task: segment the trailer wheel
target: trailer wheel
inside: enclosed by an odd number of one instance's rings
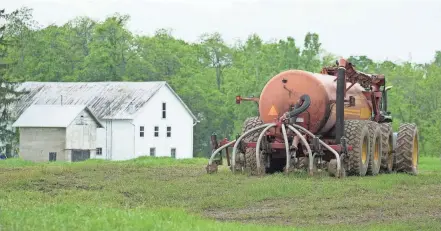
[[[244,143],[242,143],[242,152],[243,152],[245,156],[244,167],[247,171],[249,171],[251,175],[256,175],[258,174],[256,161],[255,155],[256,149],[254,148],[246,148]],[[242,132],[242,134],[251,129],[261,125],[265,123],[258,116],[256,117],[251,117],[246,119],[243,125]],[[246,137],[242,138],[244,142],[257,142],[259,136],[261,131],[259,129],[258,131],[251,133]],[[261,169],[261,174],[265,174],[265,166],[266,162],[264,157],[262,156],[261,161],[260,159]]]
[[[369,130],[366,121],[360,120],[345,120],[345,136],[348,141],[348,145],[352,145],[353,149],[350,151],[348,151],[348,157],[345,162],[348,162],[347,175],[349,176],[354,175],[361,176],[365,176],[367,172],[369,159],[370,155],[370,143]]]
[[[382,123],[384,124],[380,124],[382,136],[382,147],[383,153],[382,157],[381,164],[380,172],[385,173],[391,173],[393,170],[394,161],[393,142],[393,132],[392,127],[390,123]]]
[[[380,168],[382,160],[382,156],[383,152],[382,147],[382,136],[381,129],[379,124],[373,121],[368,121],[368,126],[370,138],[370,155],[367,172],[367,175],[372,175],[374,176],[379,174]]]
[[[309,161],[307,160],[310,158],[306,157],[299,157],[297,161],[297,164],[295,166],[296,169],[307,172],[308,170]]]
[[[260,155],[260,174],[259,173],[257,168],[256,157],[256,149],[254,148],[247,148],[247,149],[245,153],[245,165],[246,173],[247,171],[250,175],[262,175],[266,173],[265,169],[266,163],[265,159],[263,155]]]
[[[418,174],[419,152],[419,141],[418,130],[416,125],[411,123],[405,123],[400,125],[397,138],[396,159],[396,164],[395,162],[397,172],[404,172],[416,175]]]

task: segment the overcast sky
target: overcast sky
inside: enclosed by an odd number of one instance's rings
[[[34,8],[34,17],[42,26],[54,23],[60,25],[77,16],[88,16],[94,19],[102,20],[107,16],[115,12],[131,15],[129,29],[136,33],[151,34],[158,28],[173,28],[173,35],[189,41],[196,41],[203,32],[220,32],[225,40],[230,43],[237,38],[245,39],[252,33],[257,33],[265,40],[281,38],[292,36],[299,42],[303,43],[303,38],[308,31],[318,33],[324,48],[332,53],[346,57],[350,55],[367,55],[376,60],[390,60],[394,61],[411,59],[416,62],[428,62],[432,60],[435,50],[441,50],[441,0],[293,0],[1,0],[0,8],[5,8],[8,12],[23,6]]]

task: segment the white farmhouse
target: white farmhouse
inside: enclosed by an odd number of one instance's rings
[[[86,105],[104,127],[98,129],[96,143],[96,158],[112,160],[124,160],[136,158],[142,156],[165,156],[177,158],[193,158],[193,128],[198,121],[182,100],[165,81],[158,82],[24,82],[17,88],[28,92],[14,105],[13,110],[16,119],[31,105]]]

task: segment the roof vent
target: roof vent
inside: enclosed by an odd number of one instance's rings
[[[133,101],[129,103],[128,108],[128,112],[130,113],[134,113],[136,109],[134,104]]]

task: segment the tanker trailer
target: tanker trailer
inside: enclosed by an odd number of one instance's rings
[[[236,97],[237,105],[244,101],[255,101],[258,106],[259,116],[250,117],[244,121],[241,135],[231,141],[225,138],[218,143],[216,136],[211,137],[213,152],[206,168],[208,173],[216,172],[218,165],[223,163],[214,160],[220,154],[226,149],[226,157],[231,171],[249,172],[253,175],[278,172],[288,173],[295,170],[306,170],[311,176],[318,170],[326,169],[332,175],[339,177],[350,175],[362,176],[394,172],[405,172],[417,175],[419,154],[418,143],[419,139],[417,126],[412,123],[401,124],[395,141],[393,133],[391,113],[387,109],[387,93],[392,87],[387,87],[384,75],[367,74],[356,70],[352,64],[341,58],[335,66],[324,67],[320,73],[313,73],[301,70],[292,70],[284,71],[273,77],[267,82],[258,98],[248,98]],[[231,158],[229,148],[232,148]]]

